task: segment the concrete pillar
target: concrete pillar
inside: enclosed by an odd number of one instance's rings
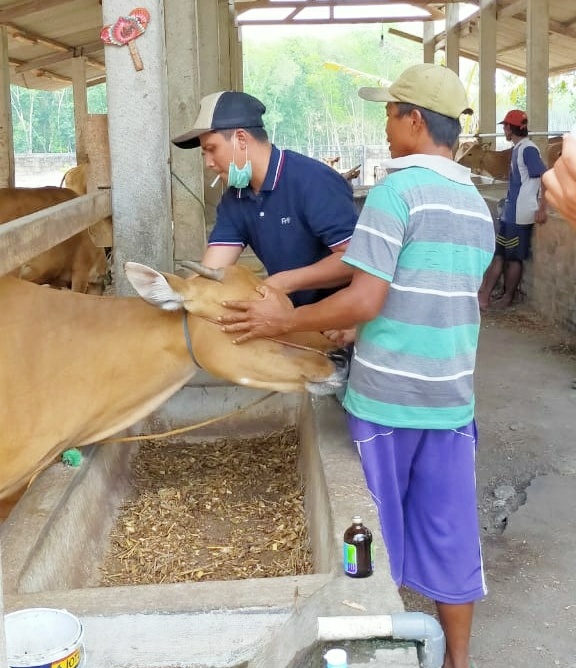
[[[434,25],[432,21],[423,22],[423,62],[433,64],[435,60]]]
[[[446,4],[446,66],[453,70],[457,75],[459,72],[459,3]]]
[[[143,63],[143,70],[137,71],[127,46],[105,46],[107,78],[108,120],[110,147],[112,187],[111,197],[114,226],[114,278],[117,294],[133,294],[133,290],[124,276],[123,265],[128,260],[140,261],[156,269],[172,271],[173,267],[173,245],[169,161],[168,93],[166,63],[163,0],[149,0],[147,8],[150,13],[150,21],[144,33],[134,41]],[[115,23],[120,16],[127,16],[135,6],[127,0],[103,0],[103,21],[105,25]]]
[[[5,26],[0,26],[0,187],[13,187],[15,184],[15,172],[11,104],[9,67],[7,41],[7,34]]]
[[[528,0],[526,21],[527,31],[526,39],[527,45],[527,79],[526,83],[527,93],[527,111],[529,119],[529,127],[532,132],[548,132],[548,108],[549,48],[549,35],[548,31],[549,19],[549,0]],[[532,138],[540,149],[545,162],[547,158],[547,136],[537,135]]]
[[[479,49],[479,133],[493,133],[496,129],[496,97],[495,84],[496,62],[496,0],[480,0]],[[492,143],[492,148],[495,148],[495,138],[486,139]]]
[[[76,157],[77,164],[87,163],[88,159],[85,137],[85,130],[86,120],[88,112],[85,61],[83,57],[77,57],[72,59],[73,102],[74,106],[75,137]]]
[[[165,9],[166,33],[171,36],[167,43],[167,57],[169,98],[170,136],[174,137],[187,131],[192,125],[197,115],[201,98],[200,71],[205,58],[199,47],[199,8],[200,0],[183,3],[179,0],[164,0]],[[206,228],[204,216],[204,174],[202,157],[200,149],[182,150],[171,144],[172,201],[174,228],[175,260],[188,259],[201,260],[206,243]]]

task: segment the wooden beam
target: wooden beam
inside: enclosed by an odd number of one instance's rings
[[[48,70],[38,69],[31,72],[37,77],[44,77],[55,81],[59,81],[68,85],[71,85],[72,81],[69,77],[66,77],[50,71]],[[9,63],[15,68],[24,65],[24,62],[10,57]],[[26,80],[25,75],[21,75],[24,81]]]
[[[389,28],[388,31],[389,34],[403,38],[417,43],[422,44],[423,40],[421,37],[408,33],[399,30],[394,28]]]
[[[15,71],[18,75],[23,72],[41,68],[48,65],[51,65],[69,60],[76,57],[82,57],[82,49],[71,48],[68,52],[64,53],[51,54],[33,59],[17,67]],[[105,64],[93,58],[86,58],[86,63],[95,68],[105,71]],[[100,48],[102,48],[102,44],[100,44]]]
[[[5,24],[9,37],[15,40],[24,42],[31,45],[41,45],[59,52],[67,52],[70,47],[60,42],[42,36],[38,34],[20,28],[13,24]]]
[[[331,25],[336,24],[340,25],[400,23],[419,21],[424,22],[436,20],[433,16],[425,17],[419,17],[416,19],[413,17],[401,17],[387,18],[375,17],[356,19],[341,19],[333,18],[328,21],[325,19],[289,19],[280,20],[276,19],[272,20],[252,20],[248,19],[242,20],[241,16],[238,16],[239,25],[244,26],[267,25],[290,25],[294,26],[303,25]]]
[[[350,23],[363,23],[402,22],[418,20],[444,20],[444,14],[434,7],[429,0],[411,0],[409,4],[429,12],[430,18],[416,18],[409,16],[392,19],[384,19],[380,17],[340,19],[334,17],[334,8],[355,8],[359,6],[382,6],[398,4],[398,0],[306,0],[302,2],[286,0],[280,0],[272,2],[268,0],[255,0],[251,2],[243,2],[234,4],[239,21],[245,25],[261,25],[282,24],[301,25],[335,23],[345,24]],[[293,10],[282,20],[274,19],[242,20],[242,14],[253,9],[269,9],[272,8],[288,9]],[[297,19],[300,13],[311,7],[328,9],[328,17],[321,19]],[[454,4],[457,0],[450,0],[447,4]]]
[[[15,269],[39,254],[49,249],[103,219],[111,214],[111,195],[109,190],[91,193],[6,223],[0,226],[0,276]]]
[[[503,6],[497,10],[497,20],[515,16],[519,14],[525,14],[527,5],[527,0],[516,0]]]
[[[552,34],[556,34],[572,38],[576,38],[576,28],[573,27],[573,20],[569,23],[563,23],[553,20],[549,20],[549,29]]]
[[[43,11],[57,7],[68,3],[74,0],[25,0],[25,1],[3,6],[0,10],[0,23],[4,24],[15,19],[32,14],[36,12]]]

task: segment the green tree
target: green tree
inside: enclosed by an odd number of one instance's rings
[[[13,123],[13,140],[16,153],[69,153],[75,151],[75,133],[72,89],[70,87],[56,91],[44,91],[10,86]],[[87,93],[89,113],[106,113],[106,94],[105,85],[89,88]]]

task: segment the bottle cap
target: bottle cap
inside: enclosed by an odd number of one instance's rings
[[[327,663],[327,668],[346,668],[347,664],[347,652],[343,649],[332,649],[327,651],[324,657]]]
[[[362,518],[359,516],[357,515],[352,517],[352,522],[355,524],[361,524],[362,522]]]

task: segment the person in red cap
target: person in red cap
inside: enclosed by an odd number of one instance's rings
[[[478,297],[481,310],[485,310],[491,305],[497,308],[507,308],[512,304],[523,273],[523,263],[530,255],[532,230],[534,223],[543,223],[547,220],[546,201],[542,194],[542,185],[541,178],[547,168],[542,159],[539,149],[528,137],[528,118],[524,110],[514,109],[509,111],[501,122],[506,139],[513,143],[508,189],[500,219],[500,228],[496,238],[496,248],[493,260],[485,275]],[[504,276],[504,291],[501,297],[491,303],[491,295],[501,276]]]

